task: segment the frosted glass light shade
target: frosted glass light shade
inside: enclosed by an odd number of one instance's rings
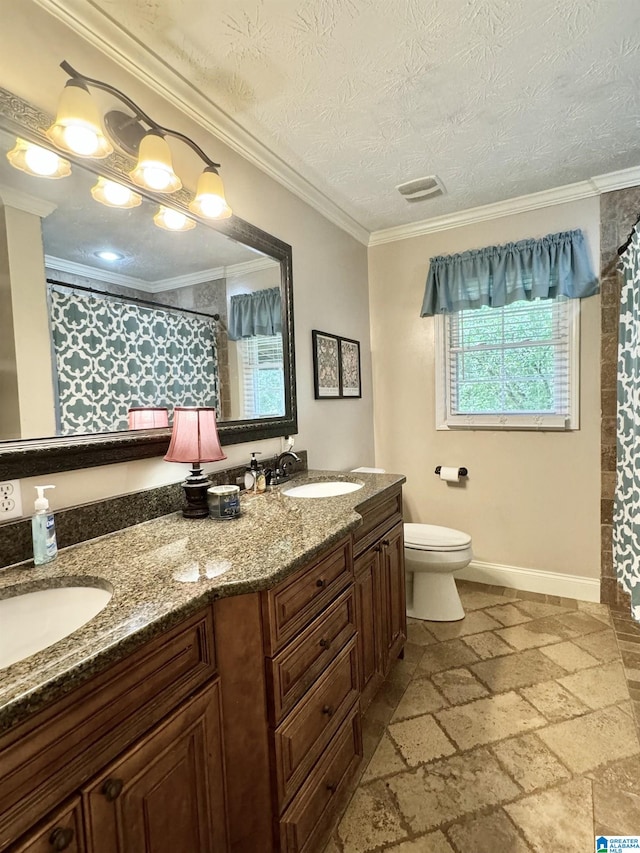
[[[143,429],[166,428],[169,426],[168,417],[168,411],[166,407],[131,407],[128,411],[128,428],[131,430]]]
[[[161,206],[153,218],[154,223],[159,227],[165,230],[178,232],[191,230],[196,227],[196,222],[181,212],[177,210],[163,206]]]
[[[71,174],[70,162],[49,150],[17,137],[15,147],[7,153],[7,159],[13,167],[33,176],[51,179],[57,179],[65,177]]]
[[[162,193],[174,193],[183,186],[173,169],[171,152],[167,142],[158,132],[151,131],[145,135],[140,143],[137,165],[130,175],[133,182],[140,187]]]
[[[215,169],[208,167],[201,174],[198,180],[195,197],[189,205],[189,209],[195,213],[205,218],[216,219],[230,218],[232,211],[226,201],[222,179]]]
[[[216,414],[215,407],[174,407],[173,430],[169,448],[164,460],[172,462],[197,463],[219,461],[227,458],[221,447],[217,429]]]
[[[97,201],[107,206],[111,207],[127,209],[139,206],[142,200],[141,196],[121,184],[100,176],[96,185],[91,188],[91,196]]]
[[[88,90],[80,81],[72,79],[67,82],[60,98],[56,120],[46,133],[47,137],[61,150],[83,157],[102,159],[112,153],[113,147],[102,131],[100,116]]]

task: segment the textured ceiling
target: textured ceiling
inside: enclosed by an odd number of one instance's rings
[[[640,163],[640,2],[636,0],[92,0],[93,4],[156,54],[370,231],[400,225],[577,181]],[[443,198],[409,205],[395,190],[395,184],[436,173],[448,191]]]

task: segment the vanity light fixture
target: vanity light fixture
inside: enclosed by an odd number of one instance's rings
[[[117,208],[128,209],[139,206],[142,201],[141,196],[122,184],[100,176],[96,185],[91,188],[91,196],[97,201],[107,206]]]
[[[220,165],[209,158],[195,142],[181,132],[161,126],[143,111],[125,94],[107,83],[81,75],[65,60],[60,67],[72,78],[66,84],[55,125],[46,134],[56,146],[66,151],[72,151],[80,156],[103,157],[112,150],[109,140],[102,134],[98,112],[89,92],[89,88],[95,88],[114,95],[131,113],[111,109],[104,115],[104,125],[108,135],[121,150],[137,158],[137,165],[130,173],[131,180],[139,187],[158,193],[174,193],[182,187],[182,182],[173,169],[171,151],[167,140],[173,138],[187,144],[206,165],[197,183],[196,195],[188,207],[197,215],[211,219],[229,218],[232,212],[225,199],[223,184],[218,172]],[[89,151],[94,146],[95,153]],[[103,138],[108,149],[102,143]]]
[[[196,227],[195,221],[191,219],[181,212],[172,208],[161,206],[158,211],[154,216],[153,220],[156,225],[165,230],[177,232],[190,230]]]
[[[207,491],[211,483],[200,467],[202,462],[220,461],[227,458],[221,447],[217,429],[215,407],[183,407],[175,406],[173,416],[173,429],[169,448],[164,458],[168,462],[191,463],[192,469],[183,483],[187,504],[183,511],[183,516],[189,518],[206,518],[209,514]]]
[[[64,178],[72,173],[69,161],[49,150],[17,137],[15,147],[5,155],[12,166],[30,175],[52,179]]]

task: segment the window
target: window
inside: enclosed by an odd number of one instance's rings
[[[241,388],[244,399],[244,418],[254,418],[272,416],[276,417],[285,415],[284,396],[284,383],[282,335],[258,335],[238,340],[241,362]]]
[[[438,316],[436,328],[436,425],[438,429],[463,428],[498,428],[577,429],[579,425],[578,387],[579,345],[579,300],[554,299],[517,302],[501,308],[487,307]]]

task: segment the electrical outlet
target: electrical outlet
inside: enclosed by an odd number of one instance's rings
[[[0,482],[0,522],[16,518],[22,517],[22,505],[20,484],[19,480]]]

